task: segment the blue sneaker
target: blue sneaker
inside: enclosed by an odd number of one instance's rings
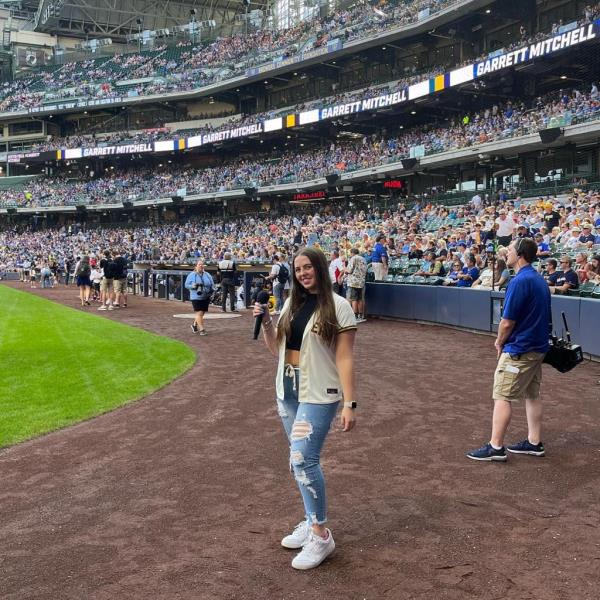
[[[507,457],[505,447],[498,449],[493,448],[491,444],[489,443],[480,448],[472,451],[466,454],[467,457],[474,460],[483,461],[506,461]]]
[[[535,445],[530,443],[528,439],[526,439],[516,444],[508,446],[507,449],[509,452],[517,454],[523,454],[541,457],[545,456],[545,449],[543,443],[541,442]]]

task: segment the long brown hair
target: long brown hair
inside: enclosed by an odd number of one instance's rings
[[[277,340],[280,342],[291,335],[291,322],[294,316],[304,303],[309,293],[297,279],[295,271],[295,260],[300,256],[307,257],[314,269],[317,286],[317,293],[316,324],[318,333],[328,345],[333,345],[338,331],[338,325],[331,281],[326,258],[322,251],[312,248],[303,248],[293,257],[291,272],[292,281],[289,308],[282,316],[277,326]]]

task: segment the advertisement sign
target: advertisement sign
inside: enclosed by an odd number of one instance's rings
[[[319,120],[324,120],[361,112],[366,111],[374,110],[398,104],[407,101],[408,97],[408,91],[406,88],[390,94],[385,94],[371,98],[328,107],[320,109]],[[302,123],[302,113],[301,115],[301,125]]]
[[[474,76],[478,77],[520,64],[530,60],[548,55],[580,44],[597,38],[600,31],[600,20],[578,28],[572,29],[548,39],[497,56],[489,57],[484,61],[474,64]]]
[[[395,190],[400,190],[404,189],[406,183],[402,180],[388,180],[383,182],[383,185],[384,189]]]
[[[292,196],[293,201],[305,201],[318,200],[322,200],[327,198],[327,192],[323,191],[315,191],[313,192],[308,192],[296,193]]]

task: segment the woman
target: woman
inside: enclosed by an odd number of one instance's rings
[[[506,286],[510,278],[510,273],[503,259],[496,259],[494,270],[492,271],[491,265],[482,271],[479,278],[473,283],[472,288],[492,290],[492,280],[493,282],[493,290],[499,290]]]
[[[320,464],[320,453],[340,402],[343,402],[340,420],[343,431],[350,431],[355,425],[353,350],[356,322],[351,306],[345,299],[333,292],[325,254],[313,248],[304,248],[293,259],[291,295],[284,306],[276,328],[264,305],[255,304],[254,315],[265,315],[262,322],[265,342],[272,354],[279,357],[276,385],[278,411],[290,444],[290,461],[304,504],[305,518],[281,543],[285,548],[302,549],[292,562],[292,567],[303,570],[315,568],[336,549],[331,532],[326,526],[327,514],[325,483]]]
[[[463,265],[461,261],[455,258],[443,283],[444,286],[455,286],[459,280],[459,276],[463,270]]]
[[[89,298],[91,287],[91,279],[90,281],[91,270],[88,256],[83,256],[79,262],[75,273],[76,279],[76,284],[79,289],[79,295],[81,303],[81,306],[90,306]]]
[[[204,315],[208,310],[210,300],[214,290],[214,282],[212,276],[204,270],[204,264],[203,260],[199,260],[196,265],[195,270],[188,275],[186,279],[185,286],[190,292],[190,297],[195,315],[195,319],[191,326],[193,333],[197,333],[202,336],[207,335],[204,325]]]
[[[586,267],[586,271],[587,279],[592,282],[600,284],[600,255],[594,255],[591,260]]]

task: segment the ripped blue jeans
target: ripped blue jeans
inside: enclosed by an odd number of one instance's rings
[[[325,482],[320,463],[320,453],[336,413],[339,402],[328,404],[298,403],[298,395],[300,371],[291,365],[286,365],[283,378],[284,390],[284,398],[277,400],[278,409],[290,446],[290,463],[304,503],[306,519],[311,524],[324,524],[327,520],[327,510]]]

